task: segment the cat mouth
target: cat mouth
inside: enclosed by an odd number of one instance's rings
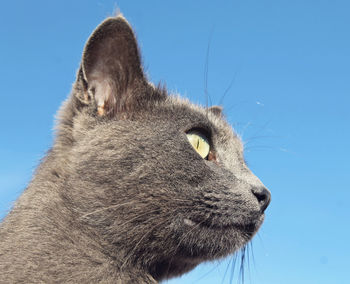
[[[203,228],[215,230],[230,230],[234,229],[246,233],[253,235],[259,228],[263,221],[264,217],[263,215],[255,222],[249,222],[245,224],[239,223],[223,224],[213,223],[209,221],[205,220],[205,221],[196,221],[192,219],[186,218],[183,219],[183,223],[191,229],[199,228]]]
[[[179,240],[177,241],[178,245],[177,257],[180,257],[181,261],[192,262],[201,262],[205,260],[212,260],[224,257],[235,252],[241,247],[251,240],[258,230],[263,221],[263,216],[258,217],[243,223],[236,223],[223,220],[221,224],[219,220],[202,220],[200,221],[192,216],[190,218],[186,216],[182,218],[182,225],[178,236]],[[196,242],[192,241],[196,238]]]

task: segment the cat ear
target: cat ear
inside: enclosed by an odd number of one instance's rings
[[[126,20],[120,14],[119,16],[107,19],[99,25],[89,38],[84,49],[80,73],[84,79],[85,92],[84,97],[95,100],[97,111],[99,115],[110,115],[127,110],[136,98],[138,94],[143,93],[136,91],[148,85],[143,72],[137,43],[132,29]]]
[[[222,116],[223,118],[223,108],[220,106],[211,106],[213,107],[209,107],[208,110],[213,114],[221,118]]]

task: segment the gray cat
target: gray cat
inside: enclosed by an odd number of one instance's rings
[[[242,144],[224,118],[220,107],[203,108],[178,97],[168,95],[164,88],[156,87],[148,82],[142,68],[138,47],[132,29],[122,16],[107,19],[97,27],[86,44],[71,96],[64,103],[59,112],[56,135],[53,146],[39,166],[32,181],[0,226],[0,283],[156,283],[161,280],[180,275],[192,269],[201,262],[220,258],[231,254],[251,240],[263,222],[264,212],[270,201],[270,193],[245,165]]]

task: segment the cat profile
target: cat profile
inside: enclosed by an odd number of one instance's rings
[[[264,212],[270,201],[270,193],[256,176],[249,170],[244,161],[242,143],[225,119],[220,107],[201,107],[177,96],[169,95],[165,88],[155,86],[147,81],[142,66],[138,46],[132,29],[122,15],[102,21],[90,37],[83,51],[82,59],[71,94],[59,110],[55,140],[52,147],[37,169],[31,182],[0,225],[0,283],[153,283],[183,274],[202,262],[220,258],[233,253],[251,240],[263,222]]]

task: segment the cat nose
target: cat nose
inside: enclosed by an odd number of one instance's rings
[[[261,186],[263,187],[256,187],[252,188],[252,193],[254,194],[258,201],[260,206],[261,212],[264,212],[270,203],[271,199],[271,195],[269,191],[265,187]]]

